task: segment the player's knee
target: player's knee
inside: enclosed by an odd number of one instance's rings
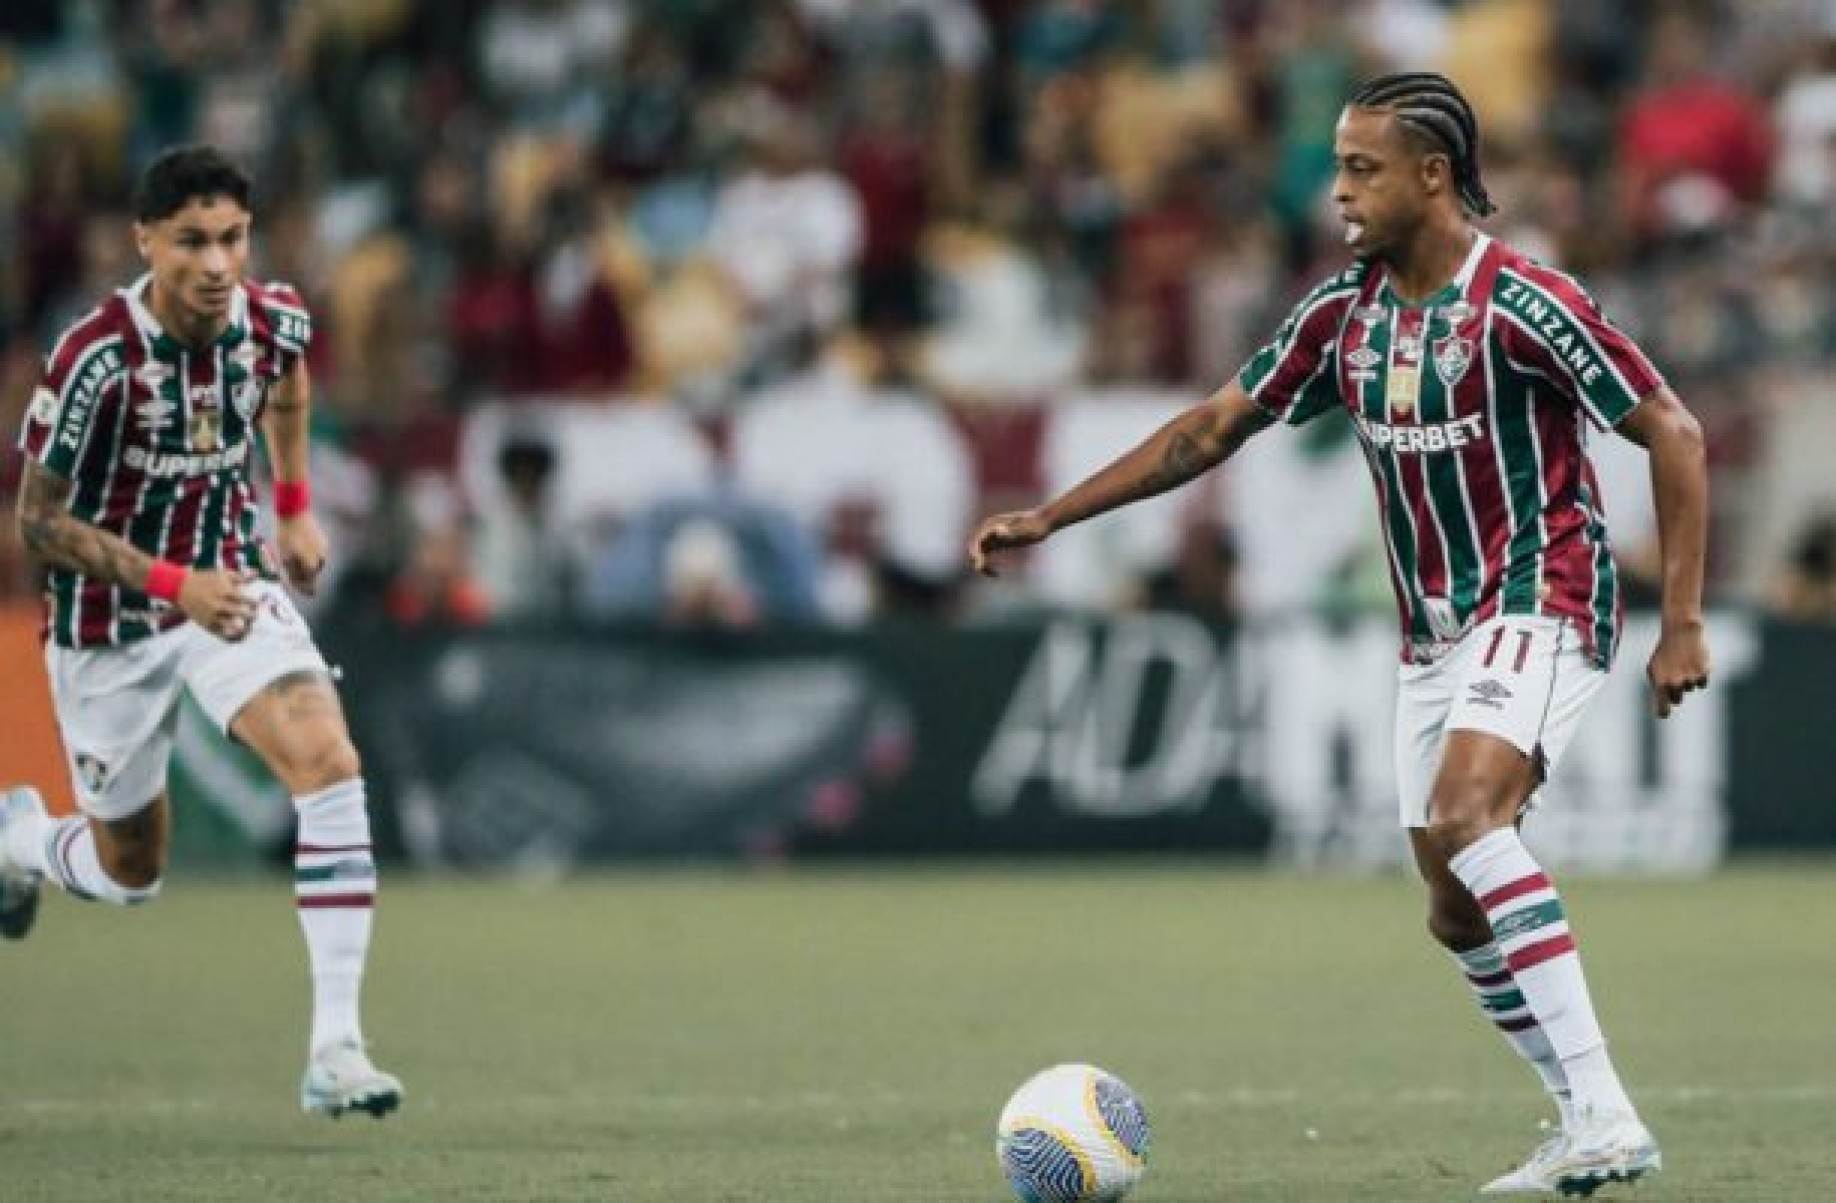
[[[315,742],[301,754],[283,775],[295,795],[317,792],[360,776],[362,769],[360,757],[347,735],[340,733]]]
[[[1507,825],[1514,808],[1506,799],[1506,783],[1492,781],[1480,775],[1437,783],[1432,799],[1428,836],[1442,856],[1449,859],[1500,826]]]

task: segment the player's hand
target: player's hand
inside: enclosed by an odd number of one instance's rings
[[[998,575],[991,560],[995,552],[1033,545],[1043,541],[1053,533],[1053,529],[1038,509],[1000,514],[986,519],[977,529],[968,546],[968,553],[972,565],[977,572],[990,577]]]
[[[1676,624],[1664,623],[1657,648],[1648,663],[1647,675],[1657,716],[1662,719],[1681,703],[1688,692],[1707,687],[1710,677],[1710,659],[1704,628],[1700,621]]]
[[[283,570],[289,583],[301,593],[311,597],[315,592],[318,578],[326,563],[328,552],[328,541],[312,513],[308,511],[277,522],[276,543]]]
[[[180,608],[188,618],[224,641],[237,642],[247,636],[255,618],[257,603],[246,587],[257,577],[251,570],[234,571],[191,570],[186,575],[177,600]]]

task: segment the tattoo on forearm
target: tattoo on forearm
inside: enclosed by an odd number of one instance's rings
[[[1189,434],[1182,432],[1173,435],[1160,461],[1148,478],[1149,485],[1158,492],[1173,488],[1198,476],[1216,461],[1208,456],[1196,438]]]
[[[71,483],[38,466],[30,464],[23,484],[18,508],[20,533],[28,549],[45,562],[90,578],[135,588],[144,581],[152,559],[118,536],[70,516],[67,503],[74,487]]]

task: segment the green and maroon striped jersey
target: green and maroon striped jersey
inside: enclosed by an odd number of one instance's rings
[[[1610,430],[1664,382],[1644,354],[1608,320],[1577,281],[1481,234],[1454,282],[1421,304],[1404,304],[1393,294],[1384,266],[1362,261],[1313,290],[1238,376],[1251,398],[1279,419],[1297,425],[1341,405],[1352,417],[1376,487],[1403,632],[1405,660],[1427,661],[1476,624],[1499,614],[1552,616],[1570,619],[1601,666],[1610,664],[1620,625],[1620,593],[1597,482],[1585,452],[1588,424]]]
[[[196,568],[267,571],[256,533],[256,507],[248,476],[259,418],[269,391],[305,351],[311,336],[311,320],[297,292],[287,285],[246,282],[234,292],[229,326],[209,348],[189,348],[163,331],[144,303],[150,279],[144,276],[74,323],[53,346],[18,441],[30,459],[73,484],[71,515],[117,535],[152,556]],[[48,636],[63,647],[94,647],[127,643],[184,621],[176,607],[134,591],[54,566],[47,576]]]

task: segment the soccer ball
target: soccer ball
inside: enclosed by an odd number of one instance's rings
[[[1127,1084],[1105,1071],[1087,1064],[1057,1064],[1031,1077],[1016,1090],[999,1116],[996,1152],[1010,1186],[1023,1203],[1114,1203],[1128,1193],[1143,1175],[1150,1139],[1148,1118],[1141,1100]]]

